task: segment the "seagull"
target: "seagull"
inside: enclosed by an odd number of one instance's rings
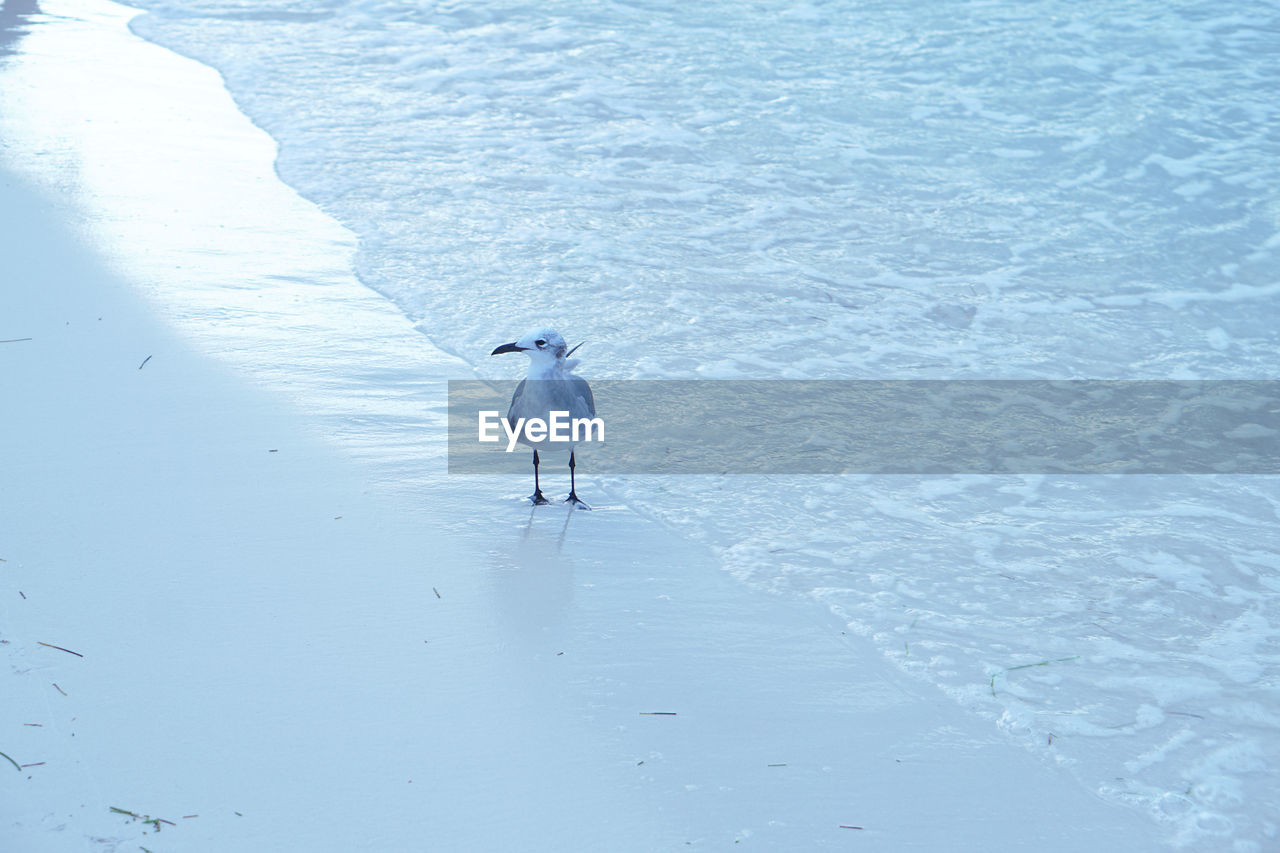
[[[525,352],[530,358],[528,375],[515,389],[506,420],[514,430],[519,419],[538,418],[548,422],[552,411],[568,412],[570,418],[591,418],[595,416],[595,404],[589,385],[585,380],[572,374],[579,361],[567,358],[582,345],[568,349],[563,337],[552,328],[542,328],[530,332],[517,341],[499,346],[490,355]],[[519,436],[520,442],[534,447],[533,456],[535,491],[529,498],[535,506],[549,503],[540,490],[538,477],[539,457],[537,445],[528,439],[522,429]],[[570,442],[569,466],[571,477],[571,491],[564,502],[581,509],[591,509],[576,496],[574,452]]]

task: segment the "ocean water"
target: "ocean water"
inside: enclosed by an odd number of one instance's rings
[[[358,276],[397,304],[432,342],[487,376],[511,376],[488,352],[544,321],[578,342],[587,378],[1276,378],[1280,342],[1280,7],[1270,2],[936,2],[396,2],[391,0],[138,0],[137,33],[217,68],[242,109],[279,142],[279,175],[358,235]],[[1150,813],[1169,845],[1196,850],[1271,850],[1280,840],[1280,483],[1247,476],[592,478],[583,479],[716,551],[725,570],[761,592],[817,600],[898,662],[1099,793]]]

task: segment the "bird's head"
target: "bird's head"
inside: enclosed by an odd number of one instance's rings
[[[563,337],[552,328],[541,328],[529,332],[517,341],[502,345],[494,349],[491,355],[516,352],[525,352],[534,364],[552,365],[565,358],[569,351]]]

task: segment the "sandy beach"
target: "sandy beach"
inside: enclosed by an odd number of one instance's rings
[[[444,470],[444,382],[474,375],[350,273],[353,237],[275,178],[271,140],[238,112],[213,71],[132,36],[128,8],[91,0],[45,2],[0,57],[3,287],[0,291],[4,474],[0,502],[0,658],[5,662],[0,720],[0,762],[0,847],[7,851],[377,851],[938,850],[1134,851],[1160,849],[1161,827],[1136,812],[1098,799],[1063,766],[1039,760],[929,685],[912,680],[816,605],[752,593],[718,569],[712,555],[615,499],[587,474],[578,483],[594,512],[528,506],[525,467],[510,477],[449,477]],[[495,318],[495,345],[522,331],[525,317]]]

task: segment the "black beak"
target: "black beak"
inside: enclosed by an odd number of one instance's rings
[[[495,355],[507,353],[520,352],[525,351],[515,343],[508,343],[495,348],[490,355]]]

